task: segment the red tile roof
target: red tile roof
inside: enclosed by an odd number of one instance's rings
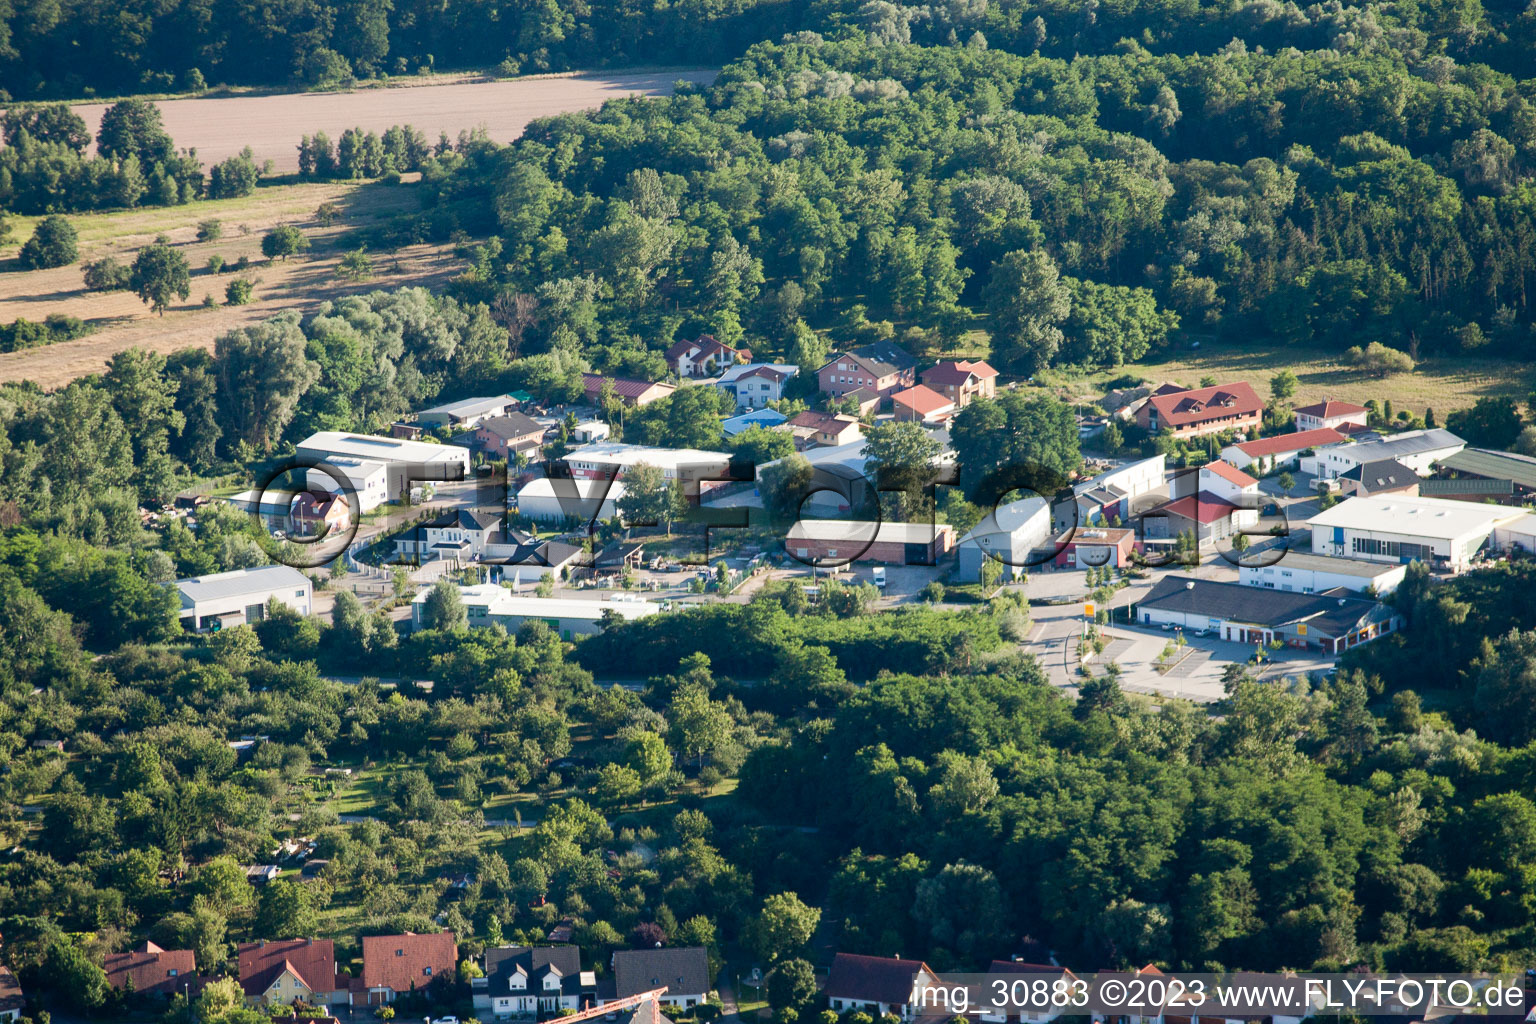
[[[1210,492],[1202,491],[1196,495],[1188,496],[1168,502],[1150,511],[1177,515],[1207,525],[1228,517],[1237,510],[1237,506]]]
[[[911,997],[914,977],[919,970],[934,973],[923,961],[837,953],[833,961],[823,993],[828,997],[898,1005],[906,1005]]]
[[[131,986],[135,993],[155,992],[169,995],[180,990],[182,984],[191,981],[196,974],[195,953],[190,950],[165,950],[151,942],[145,942],[130,951],[105,956],[104,966],[110,986],[121,989]]]
[[[456,937],[451,930],[433,934],[408,933],[385,936],[367,936],[363,938],[363,982],[366,989],[388,988],[399,994],[425,988],[439,977],[451,976],[457,965]]]
[[[1313,416],[1324,419],[1340,416],[1357,416],[1368,412],[1366,407],[1346,402],[1334,400],[1325,400],[1324,402],[1295,409],[1295,413]]]
[[[1235,447],[1251,458],[1260,458],[1297,451],[1307,448],[1337,443],[1347,440],[1345,435],[1331,428],[1320,428],[1311,430],[1286,434],[1240,443]]]
[[[986,380],[997,376],[998,372],[984,361],[949,360],[940,362],[922,373],[922,380],[927,384],[950,385],[963,385],[972,375],[981,380]]]
[[[1220,418],[1255,414],[1262,410],[1262,403],[1248,382],[1237,382],[1186,391],[1152,395],[1147,402],[1157,411],[1161,425],[1173,428],[1197,424]]]
[[[652,388],[659,388],[669,392],[675,389],[670,384],[623,378],[610,378],[600,375],[583,373],[582,377],[584,392],[591,397],[600,394],[604,380],[612,380],[615,395],[622,398],[637,398],[647,394]]]
[[[1203,468],[1239,487],[1246,488],[1257,484],[1257,480],[1250,475],[1224,462],[1218,460],[1207,464]]]
[[[290,970],[314,992],[329,992],[336,977],[336,971],[333,941],[324,939],[289,939],[285,940],[243,943],[238,948],[239,977],[243,991],[251,997],[265,992],[284,969]]]
[[[932,415],[954,407],[954,401],[921,384],[898,392],[891,396],[893,402],[907,407],[923,416]]]

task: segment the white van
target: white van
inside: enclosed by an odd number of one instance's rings
[[[886,573],[886,568],[883,566],[875,566],[872,570],[873,583],[876,588],[885,589],[887,580]]]

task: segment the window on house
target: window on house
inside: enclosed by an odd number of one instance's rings
[[[429,976],[433,973],[433,969],[430,965],[423,968],[423,974]]]

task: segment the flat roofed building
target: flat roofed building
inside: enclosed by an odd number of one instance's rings
[[[413,486],[445,480],[462,480],[468,477],[470,458],[468,450],[462,447],[380,436],[336,431],[322,431],[311,435],[296,446],[298,456],[329,460],[335,458],[378,462],[386,466],[385,500],[396,501]],[[420,474],[413,474],[410,469],[415,466],[428,467]]]
[[[350,485],[358,500],[361,513],[369,512],[389,499],[389,477],[386,464],[380,461],[344,456],[331,456],[326,458],[326,468],[311,467],[306,474],[306,486],[311,489],[323,490],[332,494],[345,493],[344,483]]]
[[[1356,559],[1331,557],[1296,551],[1287,551],[1273,564],[1239,565],[1239,582],[1246,585],[1299,593],[1320,593],[1341,587],[1354,592],[1362,592],[1371,587],[1377,595],[1385,595],[1395,589],[1405,577],[1407,566],[1402,564],[1389,564]]]
[[[954,531],[948,524],[856,521],[848,520],[802,520],[790,527],[785,540],[786,550],[799,559],[833,562],[880,562],[898,565],[932,565],[953,547]]]
[[[634,620],[658,613],[661,605],[639,599],[627,600],[622,599],[586,600],[571,598],[543,598],[517,595],[499,584],[480,584],[458,587],[471,627],[502,626],[513,633],[527,620],[545,621],[557,635],[568,640],[580,635],[591,635],[602,631],[605,611],[626,620]],[[417,595],[412,606],[412,622],[415,629],[424,628],[424,607],[431,590],[427,589]]]
[[[673,449],[606,441],[583,446],[565,455],[561,460],[569,467],[573,477],[589,479],[623,479],[626,472],[636,465],[643,463],[660,469],[665,479],[681,481],[689,497],[697,497],[699,480],[724,478],[731,459],[727,453],[692,449]]]
[[[302,615],[309,615],[312,607],[313,585],[308,576],[289,566],[273,565],[237,570],[178,580],[171,584],[179,591],[181,602],[180,617],[184,628],[192,632],[221,629],[264,620],[268,601],[274,599]]]
[[[626,494],[623,481],[585,478],[569,478],[556,480],[540,477],[529,482],[516,494],[516,509],[520,514],[540,522],[563,523],[573,518],[585,523],[595,518],[601,522],[618,516],[617,502]]]
[[[1417,559],[1432,567],[1460,571],[1466,569],[1489,541],[1495,527],[1518,519],[1524,513],[1504,506],[1404,495],[1353,497],[1319,513],[1310,520],[1313,553],[1379,562],[1407,563]]]

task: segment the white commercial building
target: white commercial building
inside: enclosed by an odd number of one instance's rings
[[[1051,508],[1043,498],[1031,497],[998,506],[957,543],[959,577],[965,581],[979,580],[982,566],[988,557],[998,557],[1002,563],[1004,576],[1018,577],[1027,571],[1027,560],[1031,551],[1044,545],[1052,533]]]
[[[423,410],[416,414],[416,421],[424,426],[436,428],[447,427],[470,429],[489,419],[502,416],[517,403],[505,395],[501,396],[469,398]]]
[[[385,494],[388,501],[396,501],[413,486],[447,480],[462,480],[469,476],[470,452],[462,447],[380,436],[321,430],[297,445],[298,456],[326,460],[359,460],[380,463],[386,468]]]
[[[1356,592],[1372,589],[1378,596],[1388,594],[1401,583],[1407,571],[1406,564],[1388,564],[1348,558],[1338,558],[1287,550],[1274,565],[1239,565],[1239,582],[1245,585],[1305,594],[1320,593],[1340,587]]]
[[[345,493],[338,483],[345,480],[353,488],[359,504],[358,513],[368,512],[389,500],[388,471],[384,462],[340,456],[326,457],[325,469],[311,468],[306,473],[306,486],[312,490],[320,490],[332,493]]]
[[[1491,546],[1502,553],[1519,552],[1526,554],[1536,554],[1536,514],[1523,513],[1494,527]]]
[[[537,620],[546,622],[557,635],[568,640],[580,635],[590,635],[602,632],[604,613],[609,612],[625,620],[641,619],[661,611],[661,605],[636,598],[617,597],[601,600],[589,600],[519,596],[497,583],[458,587],[471,627],[502,626],[513,633],[526,621]],[[419,593],[413,601],[412,622],[415,629],[423,628],[424,607],[432,591],[428,589]]]
[[[1460,571],[1467,568],[1498,526],[1514,522],[1526,514],[1522,510],[1503,506],[1396,494],[1352,497],[1322,512],[1310,520],[1313,554],[1380,562],[1407,563],[1417,559],[1432,567]]]
[[[1398,461],[1420,475],[1427,475],[1435,462],[1460,452],[1465,446],[1465,441],[1448,430],[1435,428],[1407,432],[1362,442],[1351,441],[1318,447],[1310,455],[1302,455],[1300,469],[1321,479],[1334,479],[1362,464],[1391,460]]]
[[[618,517],[617,503],[625,494],[624,484],[618,480],[572,478],[556,480],[541,476],[529,482],[516,494],[516,509],[520,514],[541,522],[562,523],[573,516],[584,523],[593,520],[604,521]]]
[[[221,629],[264,620],[268,600],[274,599],[303,615],[311,613],[313,586],[308,576],[289,566],[273,565],[247,569],[235,570],[175,581],[172,585],[178,590],[181,600],[180,616],[183,627],[191,632]]]
[[[689,497],[697,497],[698,482],[703,479],[724,479],[731,457],[726,453],[691,449],[673,449],[604,441],[580,447],[563,457],[574,477],[590,479],[622,478],[631,467],[642,463],[660,469],[665,480],[680,480]]]

